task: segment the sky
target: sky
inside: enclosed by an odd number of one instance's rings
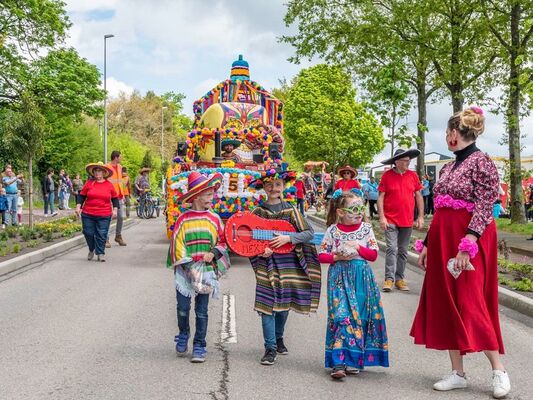
[[[113,38],[107,39],[107,89],[111,97],[117,96],[121,91],[129,93],[136,89],[143,94],[150,89],[158,94],[170,91],[180,92],[186,95],[183,111],[192,116],[192,103],[221,81],[228,79],[232,62],[242,53],[249,63],[251,79],[268,89],[279,86],[279,80],[285,78],[289,81],[302,69],[321,60],[305,61],[298,65],[293,64],[286,60],[294,53],[292,46],[277,41],[280,36],[295,33],[295,27],[286,27],[283,18],[286,11],[285,0],[90,0],[66,0],[66,8],[70,19],[73,24],[66,44],[75,48],[81,56],[86,58],[103,72],[103,35],[114,34]],[[449,155],[444,138],[447,121],[452,112],[450,103],[446,100],[428,106],[428,132],[426,136],[426,152],[437,152]],[[491,155],[508,156],[507,146],[498,143],[505,129],[502,117],[487,113],[485,133],[478,139],[478,147]],[[523,148],[522,157],[533,156],[533,134],[528,134],[522,142]],[[522,133],[533,132],[533,116],[522,120]],[[411,130],[416,131],[416,109],[414,107],[406,121]],[[390,156],[390,146],[374,158],[376,162]]]

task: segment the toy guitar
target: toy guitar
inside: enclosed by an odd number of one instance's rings
[[[290,236],[295,234],[296,230],[292,224],[284,220],[273,220],[262,218],[249,212],[237,212],[228,219],[225,226],[225,231],[226,241],[231,250],[239,255],[247,257],[256,256],[263,253],[268,246],[270,241],[279,235],[286,235]],[[289,253],[296,247],[291,242],[277,248],[270,248],[276,253]],[[314,235],[311,244],[321,244],[324,235],[322,232]]]

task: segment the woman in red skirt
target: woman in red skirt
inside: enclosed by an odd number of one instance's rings
[[[500,360],[500,354],[505,353],[501,336],[498,312],[497,239],[495,224],[492,217],[493,204],[498,197],[499,179],[497,170],[491,159],[477,148],[475,142],[484,129],[483,111],[475,106],[455,114],[449,119],[446,135],[449,150],[454,152],[456,159],[443,167],[438,181],[434,187],[434,204],[436,211],[424,243],[416,243],[420,252],[419,265],[426,272],[419,305],[410,334],[414,339],[415,344],[421,344],[431,349],[448,350],[452,366],[452,373],[433,385],[434,389],[443,391],[467,387],[467,382],[463,367],[463,356],[467,353],[483,351],[491,363],[493,374],[493,398],[504,398],[510,390],[509,377]],[[452,258],[451,265],[451,272],[447,267]],[[461,274],[455,278],[452,272]]]

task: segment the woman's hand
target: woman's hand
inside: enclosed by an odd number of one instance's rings
[[[270,246],[272,246],[274,248],[278,248],[286,244],[291,242],[290,236],[286,235],[279,235],[270,241]]]
[[[264,253],[260,255],[260,256],[264,258],[268,258],[272,256],[273,252],[274,251],[270,248],[269,247],[265,248],[265,249]]]
[[[427,248],[428,247],[424,246],[422,251],[419,255],[418,262],[419,269],[420,268],[425,271],[427,267]]]
[[[203,255],[203,261],[209,263],[214,259],[215,255],[213,253],[209,252]]]
[[[117,208],[113,208],[112,215],[112,219],[116,219],[117,217]]]
[[[454,269],[457,270],[465,270],[470,260],[470,256],[468,252],[460,251],[456,254],[455,260],[455,264]]]

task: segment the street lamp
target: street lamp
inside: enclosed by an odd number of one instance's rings
[[[161,161],[163,164],[164,156],[164,114],[164,110],[168,109],[168,107],[167,106],[163,106],[161,109]]]
[[[111,34],[107,34],[105,35],[104,36],[104,90],[105,94],[104,101],[104,163],[107,163],[107,99],[106,78],[106,41],[108,38],[112,38],[115,36]]]

